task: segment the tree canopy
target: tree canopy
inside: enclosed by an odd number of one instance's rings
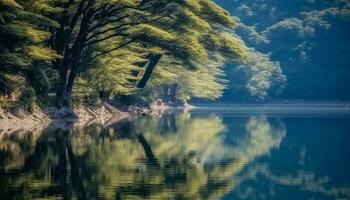
[[[27,95],[31,101],[55,102],[58,107],[71,106],[72,101],[82,103],[93,102],[97,99],[112,99],[118,96],[147,99],[148,102],[160,99],[174,104],[183,103],[192,98],[215,99],[221,96],[228,82],[225,78],[223,68],[226,63],[241,65],[248,60],[255,59],[240,38],[231,32],[237,24],[236,18],[210,0],[168,0],[164,1],[148,0],[135,1],[131,0],[76,0],[23,1],[17,0],[7,0],[0,3],[0,38],[1,42],[0,51],[1,61],[0,92],[7,98],[17,92],[18,97]],[[252,76],[260,70],[252,70],[248,72]]]

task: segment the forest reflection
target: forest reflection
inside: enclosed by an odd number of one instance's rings
[[[173,113],[160,116],[143,117],[132,121],[117,122],[106,125],[93,124],[82,128],[58,129],[47,128],[43,130],[38,129],[29,133],[4,135],[0,138],[0,196],[8,197],[53,199],[57,198],[72,199],[218,199],[234,189],[240,182],[234,178],[248,164],[258,157],[266,155],[273,149],[278,148],[285,134],[284,124],[278,120],[272,121],[263,116],[255,116],[239,119],[228,127],[219,115],[194,116],[189,113]]]

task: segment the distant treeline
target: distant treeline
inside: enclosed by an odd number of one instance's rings
[[[241,37],[249,47],[252,47],[261,52],[269,55],[272,60],[278,62],[287,78],[287,80],[284,90],[277,96],[270,92],[269,99],[326,100],[350,100],[349,86],[350,84],[350,64],[349,60],[350,50],[350,1],[344,0],[334,0],[330,1],[314,0],[282,1],[278,0],[214,0],[220,5],[234,15],[240,18],[237,26],[234,32]],[[230,89],[225,92],[223,100],[227,101],[238,100],[246,100],[250,94],[236,86],[241,83],[240,76],[229,68],[226,71],[232,81]]]

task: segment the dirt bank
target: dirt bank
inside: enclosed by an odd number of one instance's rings
[[[150,108],[134,106],[114,106],[111,104],[105,102],[93,107],[81,106],[75,107],[73,110],[66,108],[59,109],[51,107],[46,109],[40,109],[38,106],[32,113],[28,113],[23,107],[18,106],[6,111],[0,108],[0,134],[4,133],[8,134],[16,132],[31,131],[45,127],[49,125],[58,128],[64,128],[69,127],[73,124],[81,127],[93,123],[104,124],[113,121],[118,121],[123,119],[152,114],[159,115],[167,110],[181,107],[176,107],[167,105],[159,101],[150,105]],[[181,106],[182,110],[188,110],[192,107],[187,104]]]
[[[0,108],[0,133],[11,133],[22,130],[34,130],[40,127],[44,127],[50,124],[54,124],[59,127],[61,126],[64,127],[68,123],[75,123],[81,126],[93,122],[104,123],[112,120],[115,121],[135,116],[146,115],[152,112],[150,109],[133,106],[130,106],[121,108],[117,108],[107,103],[102,103],[101,105],[93,107],[80,106],[75,108],[72,110],[65,108],[59,109],[53,108],[43,109],[37,108],[31,113],[26,112],[23,108],[19,107],[13,108],[9,111],[5,111]]]

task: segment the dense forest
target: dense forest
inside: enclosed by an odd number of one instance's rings
[[[20,102],[31,110],[37,105],[45,106],[70,107],[75,104],[97,104],[102,101],[117,99],[129,103],[134,101],[147,103],[158,99],[180,105],[193,97],[208,99],[214,99],[220,97],[227,83],[224,76],[223,67],[225,63],[244,63],[252,57],[243,41],[231,32],[237,23],[234,17],[210,0],[169,0],[165,1],[145,0],[141,1],[125,0],[112,1],[96,0],[2,0],[0,4],[0,91],[3,104],[14,104]]]
[[[267,0],[216,0],[217,3],[227,10],[233,15],[238,17],[235,33],[241,37],[248,46],[268,55],[274,64],[281,67],[283,73],[287,78],[284,86],[284,90],[279,91],[271,90],[266,94],[270,100],[350,100],[350,94],[348,88],[350,81],[350,69],[348,57],[350,53],[350,2],[347,0],[297,0],[289,1]],[[246,101],[249,97],[252,89],[244,90],[237,86],[247,84],[241,78],[241,74],[246,74],[243,70],[228,67],[226,73],[231,81],[229,89],[225,91],[223,101]],[[265,62],[260,62],[260,65],[271,65],[266,59]]]

